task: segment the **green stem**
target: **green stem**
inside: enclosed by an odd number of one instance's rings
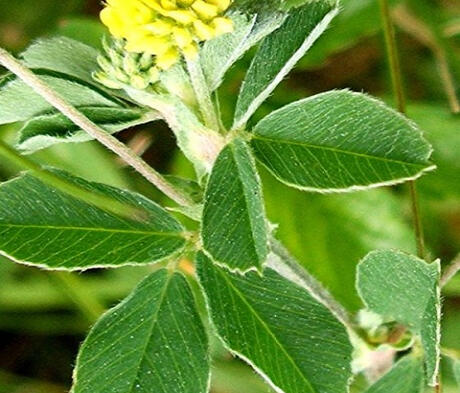
[[[206,126],[211,129],[216,131],[219,130],[219,123],[215,108],[211,98],[211,94],[204,75],[199,59],[194,60],[186,59],[187,67],[188,71],[199,106]]]
[[[182,191],[177,189],[126,146],[117,139],[105,131],[89,119],[68,102],[61,96],[53,90],[29,69],[23,65],[5,50],[0,47],[0,64],[16,75],[54,107],[62,113],[83,130],[106,147],[112,151],[147,179],[151,183],[166,195],[178,204],[186,206],[192,203],[188,197]]]
[[[269,238],[271,250],[274,254],[278,256],[279,260],[269,259],[269,265],[273,263],[273,267],[282,268],[279,264],[285,265],[289,270],[282,269],[288,273],[289,271],[294,275],[297,280],[301,282],[304,287],[308,288],[309,292],[316,297],[331,310],[338,319],[351,331],[353,330],[351,319],[348,313],[317,280],[306,271],[284,246],[284,245],[272,236]]]
[[[385,38],[386,49],[389,63],[393,89],[398,110],[402,113],[406,115],[406,105],[403,88],[402,75],[397,47],[394,30],[389,9],[388,0],[379,0],[382,21]],[[410,181],[409,183],[415,234],[417,246],[417,253],[420,258],[425,259],[425,251],[423,229],[420,212],[419,208],[415,181]]]
[[[94,193],[84,188],[65,180],[52,172],[46,170],[33,161],[21,155],[2,141],[0,141],[0,156],[1,156],[20,167],[28,169],[32,175],[48,185],[74,197],[104,210],[127,218],[136,219],[142,219],[143,213],[139,208],[122,203],[112,198],[99,194]]]
[[[413,221],[414,228],[416,240],[417,250],[417,255],[422,259],[426,259],[426,254],[425,250],[424,237],[423,226],[421,220],[420,208],[419,207],[417,189],[415,181],[410,181],[409,186],[411,198],[411,202]]]
[[[91,325],[100,317],[105,310],[105,308],[87,289],[80,278],[73,273],[61,272],[53,272],[49,274],[53,281],[62,291],[75,305],[84,317],[85,317]]]
[[[385,39],[386,48],[390,69],[392,84],[398,110],[405,115],[406,112],[406,103],[403,88],[401,67],[396,42],[394,29],[390,14],[389,5],[387,0],[379,0],[382,21]]]
[[[441,278],[440,284],[442,288],[443,287],[460,271],[460,254],[458,254],[451,264],[446,268]]]

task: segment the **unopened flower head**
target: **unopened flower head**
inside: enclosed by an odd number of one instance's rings
[[[124,50],[124,44],[122,40],[115,40],[110,43],[104,41],[105,54],[98,57],[98,62],[101,69],[93,74],[94,79],[107,87],[114,89],[121,89],[125,86],[130,86],[140,90],[146,89],[155,85],[159,78],[159,70],[155,63],[155,56],[148,53],[137,54],[128,52]]]
[[[167,69],[179,61],[181,54],[188,58],[196,58],[199,43],[232,31],[233,27],[232,21],[223,15],[230,5],[232,0],[106,0],[106,4],[101,13],[101,19],[115,38],[125,40],[125,49],[129,52],[154,55],[156,66],[160,69]]]

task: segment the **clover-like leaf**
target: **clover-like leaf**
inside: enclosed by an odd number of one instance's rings
[[[408,119],[378,101],[363,94],[343,90],[323,93],[288,105],[270,114],[255,126],[251,143],[257,158],[281,181],[291,186],[308,191],[329,192],[343,192],[393,184],[417,178],[427,171],[435,168],[429,160],[432,150],[430,144],[424,139],[420,130]]]
[[[80,270],[97,267],[116,267],[129,264],[146,264],[159,261],[178,253],[185,246],[184,230],[180,223],[159,206],[141,195],[96,183],[92,183],[72,176],[61,171],[54,172],[62,178],[90,191],[111,197],[119,201],[139,208],[145,211],[145,220],[139,221],[121,218],[46,185],[39,180],[27,174],[0,185],[0,253],[18,262],[51,269]]]
[[[207,337],[195,305],[193,295],[185,278],[179,273],[170,274],[165,270],[159,270],[144,279],[125,300],[102,316],[90,332],[80,350],[74,375],[74,385],[71,393],[104,393],[108,392],[127,393],[137,392],[144,393],[207,393],[209,382],[209,361]]]
[[[218,267],[202,253],[198,255],[198,276],[205,293],[212,320],[219,336],[230,351],[250,364],[277,392],[292,393],[346,393],[351,373],[351,355],[352,349],[346,329],[325,306],[317,301],[308,291],[283,277],[270,268],[266,268],[262,277],[256,272],[248,272],[245,276]]]
[[[398,322],[408,327],[411,331],[419,336],[425,353],[425,366],[428,380],[431,385],[435,385],[439,369],[440,351],[440,329],[441,307],[439,279],[440,279],[440,262],[436,261],[430,264],[416,257],[396,251],[374,251],[367,255],[359,264],[357,274],[357,288],[360,295],[367,308],[384,317]]]
[[[254,160],[246,143],[240,139],[236,139],[226,146],[217,158],[206,188],[202,224],[202,238],[204,247],[217,263],[227,266],[230,270],[238,270],[244,272],[251,269],[261,270],[262,266],[266,259],[268,252],[267,227],[264,210],[261,187]]]

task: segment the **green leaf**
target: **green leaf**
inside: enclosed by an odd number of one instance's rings
[[[10,123],[14,122],[27,120],[35,116],[54,111],[54,108],[44,99],[36,93],[19,79],[8,80],[0,85],[0,124]],[[120,107],[120,103],[116,100],[109,97],[104,93],[89,86],[70,80],[55,76],[43,74],[39,76],[47,85],[64,98],[72,105],[78,107]]]
[[[28,121],[20,131],[18,146],[21,150],[31,152],[45,148],[58,143],[69,142],[85,142],[93,139],[91,136],[77,126],[65,116],[59,113],[50,113],[37,116]],[[78,110],[95,123],[110,133],[115,133],[134,126],[159,119],[158,113],[152,111],[148,112],[137,108],[107,107],[80,107]]]
[[[213,91],[219,87],[223,80],[225,74],[234,63],[240,58],[253,46],[262,39],[280,26],[286,17],[284,13],[274,11],[270,12],[262,11],[255,14],[248,15],[237,12],[232,12],[229,16],[232,20],[234,24],[234,31],[230,34],[226,34],[205,43],[200,53],[201,62],[210,90]]]
[[[435,385],[439,367],[440,349],[440,320],[441,306],[439,281],[440,277],[440,265],[439,260],[429,264],[422,260],[410,255],[394,251],[375,251],[367,255],[359,264],[357,274],[357,289],[367,308],[385,318],[396,321],[408,327],[411,331],[420,336],[425,353],[425,364],[428,380],[431,385]]]
[[[336,3],[328,1],[314,2],[306,5],[291,13],[282,26],[263,41],[252,62],[242,86],[237,102],[233,129],[237,129],[243,127],[258,108],[269,96],[324,31],[337,13]]]
[[[289,185],[303,190],[325,192],[339,192],[356,190],[398,183],[421,176],[424,172],[435,168],[429,161],[432,150],[417,127],[406,118],[374,99],[362,94],[343,90],[324,93],[293,103],[270,114],[256,125],[251,143],[257,158],[281,181]]]
[[[396,363],[393,368],[367,389],[364,393],[422,393],[424,390],[424,386],[423,359],[414,355],[407,355]]]
[[[267,228],[263,203],[261,186],[253,158],[247,144],[242,140],[236,139],[223,149],[216,161],[208,182],[205,194],[201,234],[204,248],[217,263],[224,265],[230,269],[244,272],[251,269],[261,270],[268,253]]]
[[[74,375],[73,393],[104,393],[108,392],[127,393],[137,392],[180,393],[208,393],[209,362],[207,337],[195,305],[193,295],[184,277],[179,273],[170,274],[165,270],[159,270],[149,276],[120,304],[102,316],[91,331],[80,350]]]
[[[146,221],[134,221],[120,218],[54,189],[27,174],[0,185],[0,253],[17,262],[53,269],[80,270],[97,267],[116,267],[129,264],[135,265],[152,263],[172,256],[184,247],[183,228],[177,221],[158,205],[140,195],[100,184],[88,182],[60,171],[55,172],[66,180],[94,192],[102,194],[143,209],[147,214]]]
[[[95,84],[91,74],[99,68],[97,61],[98,51],[94,48],[69,38],[63,37],[54,37],[54,38],[38,40],[24,51],[21,55],[24,65],[33,69],[42,69],[62,73],[74,77],[91,84]]]
[[[204,254],[199,253],[197,266],[199,278],[206,295],[207,302],[213,323],[219,335],[230,351],[252,365],[257,372],[277,391],[287,393],[342,393],[346,391],[351,374],[350,364],[352,348],[345,327],[334,317],[330,311],[311,296],[307,291],[268,268],[261,277],[257,272],[250,272],[243,276],[231,273],[215,265]]]

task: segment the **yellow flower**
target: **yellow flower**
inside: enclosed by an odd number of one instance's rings
[[[143,53],[156,56],[156,65],[161,69],[167,69],[179,61],[181,54],[189,58],[197,57],[199,43],[233,31],[233,25],[231,20],[223,15],[230,5],[232,0],[106,0],[106,4],[100,15],[102,21],[109,29],[112,35],[117,39],[123,39],[125,43],[125,48],[128,52]]]

